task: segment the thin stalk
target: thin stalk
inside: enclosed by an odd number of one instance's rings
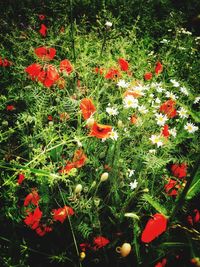
[[[73,239],[77,255],[79,258],[79,252],[77,243],[76,239],[72,225],[70,218],[70,216],[67,216],[69,223]],[[61,197],[63,201],[64,205],[66,205],[66,203],[61,190],[59,184],[58,187]],[[79,266],[82,267],[81,261],[80,263],[79,261]]]
[[[186,185],[183,190],[181,194],[180,195],[179,199],[177,200],[176,204],[173,209],[169,219],[170,219],[171,222],[175,216],[181,208],[185,200],[185,198],[187,194],[188,190],[189,190],[195,176],[195,175],[197,172],[199,168],[200,164],[200,155],[199,155],[192,171],[189,178],[188,179]]]
[[[72,0],[70,0],[70,32],[71,38],[72,48],[74,63],[76,60],[75,46],[74,33],[74,29],[73,14],[73,7]]]
[[[103,41],[100,54],[100,56],[101,58],[106,44],[106,43],[108,32],[107,28],[106,31],[107,32],[105,32]]]

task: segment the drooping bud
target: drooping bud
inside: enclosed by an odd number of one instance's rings
[[[101,176],[100,181],[103,182],[107,180],[109,175],[108,172],[104,172]]]

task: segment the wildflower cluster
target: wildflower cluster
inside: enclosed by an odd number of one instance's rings
[[[179,226],[180,217],[170,221],[171,210],[179,204],[178,198],[184,193],[187,199],[196,194],[196,179],[193,185],[194,191],[184,192],[190,185],[190,177],[195,161],[195,156],[199,151],[198,141],[199,135],[199,118],[197,112],[200,96],[191,93],[191,89],[183,79],[176,79],[172,76],[173,71],[164,54],[143,59],[144,65],[140,66],[126,51],[122,49],[110,56],[109,60],[95,57],[90,50],[83,53],[80,39],[79,55],[76,61],[71,59],[70,53],[62,36],[65,28],[59,33],[57,39],[51,42],[45,38],[53,33],[46,26],[46,15],[38,15],[40,23],[40,43],[27,41],[32,59],[30,63],[18,66],[17,60],[12,68],[6,70],[16,78],[16,88],[22,88],[14,93],[9,86],[10,99],[2,100],[2,128],[6,133],[0,132],[3,143],[2,149],[4,156],[2,163],[4,170],[6,192],[7,218],[16,217],[18,224],[27,229],[39,242],[55,235],[61,236],[67,232],[67,249],[75,262],[84,263],[85,259],[99,255],[103,257],[105,252],[114,254],[116,259],[133,257],[138,266],[145,262],[140,254],[146,255],[158,246],[158,255],[151,260],[155,267],[168,265],[168,255],[172,252],[160,253],[163,244],[175,243],[172,231]],[[194,206],[189,213],[183,209],[184,219],[180,229],[188,229],[187,233],[197,233],[189,228],[199,226],[200,218],[199,206]],[[4,67],[12,65],[10,61],[0,58],[0,65]],[[107,33],[111,31],[112,23],[107,21],[104,27]],[[177,33],[191,35],[182,29]],[[167,38],[160,43],[167,44]],[[127,51],[131,51],[127,41]],[[12,209],[8,206],[12,203]]]

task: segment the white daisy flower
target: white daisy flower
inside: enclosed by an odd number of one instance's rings
[[[129,108],[137,108],[138,106],[138,100],[132,96],[130,95],[129,95],[125,97],[123,101],[124,105],[124,106],[126,109]]]
[[[159,42],[163,44],[168,44],[170,41],[166,39],[164,39]]]
[[[189,133],[193,133],[198,130],[198,126],[196,126],[192,123],[187,123],[184,127],[184,129],[188,131]]]
[[[163,146],[163,140],[162,142],[163,139],[161,135],[152,135],[151,138],[148,139],[150,139],[152,143],[157,145],[157,147]]]
[[[142,106],[138,106],[138,110],[141,114],[145,114],[149,112],[148,111],[144,105],[140,105]]]
[[[157,124],[160,126],[164,126],[164,125],[168,119],[169,118],[165,115],[161,114],[156,113],[158,114],[155,114]]]
[[[107,106],[106,111],[110,116],[114,116],[118,115],[119,112],[118,112],[117,108],[112,107],[108,107]]]
[[[180,87],[180,90],[184,95],[188,96],[189,94],[188,90],[184,87]]]
[[[129,172],[128,177],[130,177],[134,175],[135,171],[134,169],[130,170],[129,168]]]
[[[105,26],[109,28],[112,27],[112,22],[107,21],[105,24]]]
[[[195,98],[194,103],[195,104],[199,103],[200,99],[200,96],[199,96]]]
[[[124,81],[126,80],[119,80],[117,84],[118,87],[127,88],[129,85],[130,84]]]
[[[156,89],[157,92],[160,93],[164,91],[165,89],[160,86],[159,85]]]
[[[117,132],[113,130],[112,130],[109,135],[109,136],[111,139],[116,141],[118,138],[119,137]]]
[[[166,95],[167,98],[171,98],[173,100],[177,99],[178,97],[174,94],[172,92],[166,91],[165,95]]]
[[[177,80],[171,79],[170,80],[171,84],[172,83],[174,87],[179,87],[180,86],[179,82],[175,81]]]
[[[156,98],[155,103],[160,104],[161,102],[162,101],[158,98]]]
[[[149,152],[151,154],[156,154],[156,150],[154,149],[150,149]]]
[[[137,183],[136,178],[132,183],[131,181],[129,185],[131,188],[131,190],[133,190],[137,188],[138,182]]]
[[[169,130],[169,134],[173,136],[174,137],[176,137],[177,133],[176,129],[174,128],[170,129]]]
[[[188,115],[187,110],[182,107],[178,110],[177,111],[177,112],[181,118],[188,118]]]

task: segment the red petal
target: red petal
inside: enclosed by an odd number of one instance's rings
[[[146,225],[144,230],[143,230],[141,238],[142,242],[148,243],[152,241],[160,235],[165,231],[166,231],[167,225],[167,220],[165,216],[161,214],[155,214],[152,219],[149,220]]]

